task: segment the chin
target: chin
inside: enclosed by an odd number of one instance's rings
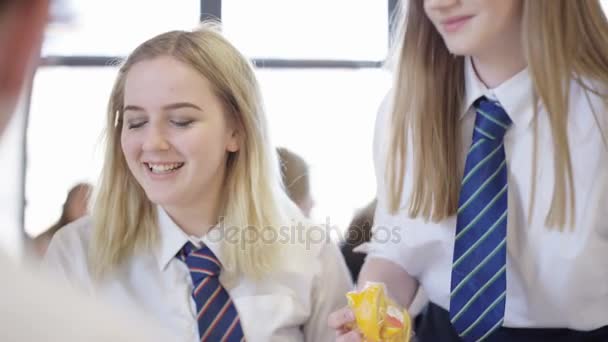
[[[174,197],[169,194],[165,193],[154,193],[146,192],[146,194],[148,198],[153,204],[158,205],[165,206],[169,206],[175,203],[176,201]]]
[[[460,56],[464,56],[471,55],[471,49],[466,46],[464,46],[461,44],[446,44],[446,46],[449,52],[454,55]]]
[[[466,37],[451,36],[449,39],[443,39],[445,45],[448,50],[451,54],[456,55],[463,56],[472,55],[474,50],[475,44],[471,44],[469,40],[471,40]]]

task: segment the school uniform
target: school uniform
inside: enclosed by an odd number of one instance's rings
[[[505,128],[496,146],[504,151],[504,216],[502,220],[506,234],[502,246],[505,260],[499,274],[505,286],[494,304],[504,307],[496,322],[496,330],[478,338],[489,341],[608,341],[608,210],[608,157],[605,138],[606,108],[602,100],[572,81],[570,85],[570,105],[567,129],[572,163],[576,211],[573,224],[567,223],[563,232],[545,227],[545,220],[553,198],[554,180],[553,140],[546,111],[542,107],[536,115],[533,106],[533,84],[527,68],[494,89],[487,89],[475,74],[469,57],[465,61],[465,105],[459,118],[462,174],[466,175],[469,167],[467,161],[475,144],[475,136],[480,134],[478,101],[484,99],[504,110],[510,122],[496,122]],[[436,223],[407,216],[408,200],[413,187],[412,146],[410,142],[406,158],[406,174],[400,211],[395,215],[389,214],[387,202],[388,189],[385,176],[390,123],[390,103],[386,102],[379,111],[375,134],[375,162],[378,184],[378,206],[376,211],[374,232],[386,232],[397,226],[398,237],[371,240],[368,257],[387,259],[397,264],[418,280],[431,302],[417,332],[419,341],[458,341],[457,324],[458,316],[450,306],[461,287],[453,283],[452,274],[459,246],[468,237],[456,235],[461,206],[458,214]],[[533,206],[531,206],[533,151],[536,120],[537,127],[536,191]],[[478,293],[464,301],[471,305],[480,297]]]
[[[154,250],[146,254],[138,254],[128,260],[106,280],[99,284],[94,283],[86,262],[92,227],[90,217],[80,220],[58,232],[51,243],[46,259],[48,265],[87,290],[115,304],[138,307],[158,319],[158,323],[175,335],[174,341],[200,341],[203,334],[199,330],[197,319],[203,311],[195,295],[194,271],[180,253],[186,245],[207,248],[213,253],[213,257],[203,256],[201,260],[212,260],[219,266],[225,258],[223,251],[223,227],[219,226],[202,238],[188,236],[177,226],[163,209],[158,207],[158,224],[160,232],[160,245]],[[326,243],[312,243],[306,248],[296,245],[288,245],[281,257],[284,265],[278,270],[257,280],[221,271],[218,281],[231,300],[237,313],[244,340],[251,341],[329,341],[336,335],[327,325],[327,315],[346,304],[345,293],[352,288],[347,269],[336,245]],[[215,338],[202,338],[211,341]]]

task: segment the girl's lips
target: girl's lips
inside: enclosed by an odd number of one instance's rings
[[[441,24],[445,32],[450,33],[458,31],[461,27],[465,25],[473,16],[458,16],[456,17],[451,17],[447,19],[442,21]]]

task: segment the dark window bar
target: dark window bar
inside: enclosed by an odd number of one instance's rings
[[[221,21],[222,15],[222,0],[201,0],[200,5],[200,22],[210,19]]]
[[[255,66],[262,69],[267,68],[320,69],[350,69],[373,68],[378,68],[382,67],[383,61],[367,61],[345,60],[314,60],[306,59],[302,60],[288,59],[272,59],[260,58],[251,60]],[[47,56],[42,59],[42,66],[90,67],[95,67],[116,66],[121,62],[121,57],[99,56]]]

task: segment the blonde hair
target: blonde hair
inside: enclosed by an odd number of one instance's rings
[[[212,83],[217,96],[223,103],[230,121],[235,123],[240,141],[240,149],[228,156],[222,196],[222,222],[225,227],[238,227],[240,233],[260,233],[262,229],[276,229],[287,220],[287,212],[279,206],[289,200],[281,189],[277,158],[269,139],[260,91],[252,66],[219,32],[215,23],[204,23],[200,28],[192,32],[174,31],[159,35],[145,42],[135,49],[121,66],[109,100],[107,119],[105,161],[93,213],[94,227],[90,263],[96,276],[101,277],[135,253],[149,250],[158,244],[158,231],[155,208],[130,172],[122,152],[120,141],[122,125],[124,87],[127,74],[134,64],[162,56],[169,56],[192,67]],[[259,238],[252,242],[242,234],[238,234],[238,243],[225,243],[223,251],[223,265],[226,270],[258,277],[274,268],[279,249],[278,243],[268,243]]]
[[[413,151],[413,189],[409,199],[409,216],[439,221],[456,213],[460,188],[458,118],[464,102],[464,57],[452,55],[424,11],[423,0],[410,0],[403,19],[395,83],[387,171],[390,210],[393,214],[400,210],[404,181],[406,152],[410,143]],[[563,228],[568,216],[572,225],[575,207],[571,158],[568,145],[567,124],[570,80],[574,78],[584,89],[606,99],[606,94],[601,94],[582,80],[587,79],[608,86],[608,23],[598,1],[542,0],[527,0],[523,7],[523,45],[534,88],[534,99],[544,105],[548,114],[555,152],[555,189],[550,209],[545,220],[546,226]],[[537,142],[534,146],[532,204],[534,200]]]

